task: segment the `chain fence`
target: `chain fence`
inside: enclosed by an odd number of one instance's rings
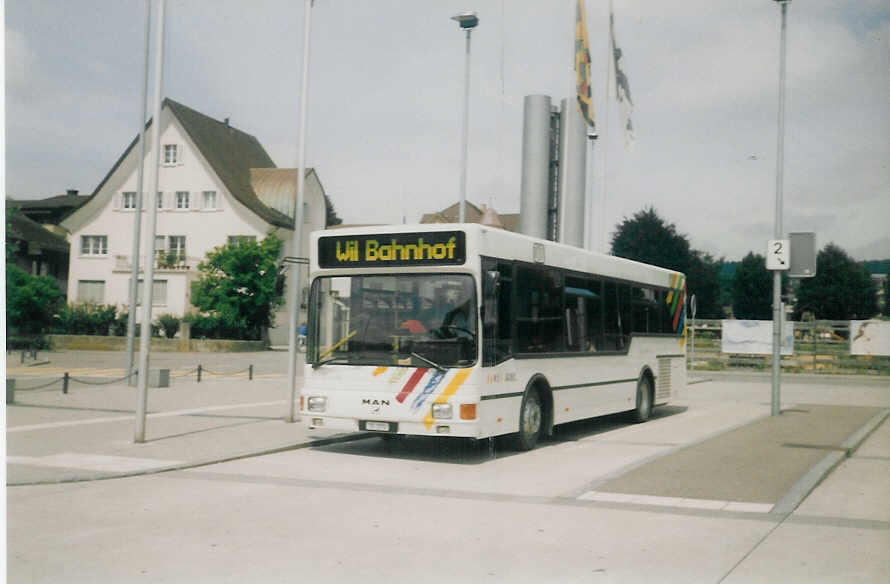
[[[60,377],[32,386],[20,386],[17,381],[23,378],[7,378],[7,387],[14,386],[14,391],[35,392],[48,391],[60,383],[62,393],[67,394],[72,383],[76,383],[89,386],[102,386],[115,384],[127,381],[132,377],[138,377],[138,369],[133,372],[113,379],[90,379],[71,376],[69,372],[63,373]],[[248,380],[252,381],[254,377],[254,365],[252,364],[245,368],[232,371],[211,371],[199,364],[194,368],[175,375],[170,375],[171,378],[183,378],[195,375],[197,382],[202,382],[202,377],[207,375],[217,378],[231,377],[243,379],[246,372]]]

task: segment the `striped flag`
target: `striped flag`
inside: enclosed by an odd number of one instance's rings
[[[614,69],[616,93],[616,99],[619,103],[621,107],[622,118],[625,134],[625,140],[626,144],[631,144],[634,140],[634,131],[631,116],[633,104],[629,87],[628,79],[621,67],[620,60],[622,57],[622,50],[617,45],[614,28],[614,16],[610,2],[610,35],[611,45],[614,63]]]
[[[583,0],[577,0],[576,20],[575,63],[577,94],[577,98],[581,113],[588,125],[595,127],[593,104],[592,103],[590,78],[591,60],[587,35],[586,20],[586,13]]]

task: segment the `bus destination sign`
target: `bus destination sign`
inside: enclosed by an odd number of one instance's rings
[[[465,234],[461,231],[405,233],[339,236],[323,236],[318,239],[318,263],[321,268],[380,267],[407,266],[462,265],[466,258]]]

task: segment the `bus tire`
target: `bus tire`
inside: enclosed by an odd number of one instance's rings
[[[653,390],[651,378],[644,373],[638,381],[636,395],[636,405],[633,414],[634,421],[638,423],[646,422],[650,419],[653,407]]]
[[[535,387],[530,387],[526,391],[523,397],[520,409],[519,424],[519,431],[516,440],[517,448],[522,451],[528,451],[534,449],[540,436],[542,429],[542,409],[540,397],[538,391]]]

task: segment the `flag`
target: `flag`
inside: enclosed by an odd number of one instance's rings
[[[575,62],[577,98],[581,113],[588,125],[595,128],[594,114],[591,93],[590,75],[591,63],[587,34],[584,1],[577,0],[576,21]]]
[[[614,16],[612,12],[612,8],[610,3],[610,38],[614,64],[614,68],[616,95],[616,100],[620,103],[625,136],[625,141],[627,145],[634,141],[634,133],[631,115],[633,107],[633,103],[627,77],[621,67],[620,61],[622,56],[622,50],[617,45],[614,28]]]

